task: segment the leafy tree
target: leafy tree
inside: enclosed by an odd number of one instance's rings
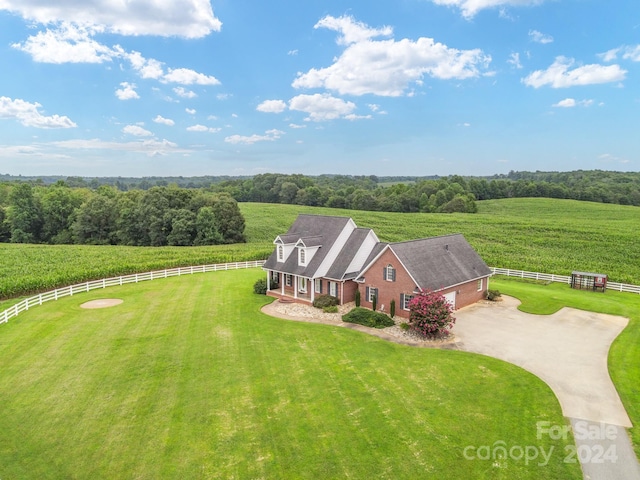
[[[423,291],[412,299],[409,303],[409,308],[410,312],[409,323],[412,329],[422,335],[427,336],[435,336],[448,333],[455,322],[451,305],[447,301],[443,295],[437,292],[427,291]]]
[[[232,197],[227,194],[220,194],[216,202],[212,208],[217,222],[218,230],[223,237],[224,243],[228,244],[235,243],[243,243],[246,241],[244,233],[245,225],[245,220],[241,213],[237,203]]]
[[[188,246],[193,245],[196,234],[196,214],[189,210],[185,209],[181,209],[177,210],[172,210],[167,213],[169,219],[167,223],[171,225],[171,230],[167,237],[168,244],[174,246]]]
[[[8,217],[11,231],[11,242],[16,243],[38,243],[42,227],[42,214],[39,203],[35,196],[31,185],[24,183],[18,183],[12,190],[10,196],[10,208]]]
[[[0,242],[5,243],[10,241],[11,237],[11,230],[9,222],[8,222],[4,207],[0,206]]]
[[[81,206],[72,227],[76,243],[85,244],[117,244],[117,222],[118,216],[116,199],[110,197],[105,195],[96,194]]]
[[[62,180],[53,186],[44,190],[40,197],[40,201],[42,209],[43,223],[41,238],[43,242],[58,244],[67,244],[72,243],[72,236],[71,225],[73,224],[75,212],[83,204],[84,196],[80,190],[69,188]]]
[[[219,230],[215,213],[212,207],[206,207],[206,206],[199,209],[196,217],[196,237],[193,245],[215,245],[224,243],[224,239]]]

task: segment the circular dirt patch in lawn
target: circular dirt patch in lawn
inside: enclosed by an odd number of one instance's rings
[[[112,307],[123,303],[123,300],[119,299],[100,299],[87,302],[80,305],[81,308],[90,309],[95,309]]]

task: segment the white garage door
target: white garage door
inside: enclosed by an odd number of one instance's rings
[[[456,305],[456,291],[454,291],[444,295],[444,297],[446,300],[452,307],[455,311]]]

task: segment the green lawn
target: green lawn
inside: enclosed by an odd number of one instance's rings
[[[566,442],[536,437],[536,421],[565,424],[559,404],[548,386],[530,373],[502,361],[462,352],[405,347],[348,329],[273,319],[258,312],[267,297],[251,294],[252,283],[263,274],[259,269],[194,275],[95,291],[52,302],[24,313],[0,327],[0,479],[227,478],[390,478],[581,479],[580,466],[563,462]],[[465,447],[553,447],[554,453],[546,466],[511,458],[494,460],[464,459]],[[93,298],[123,298],[120,306],[99,310],[82,310],[78,305]]]
[[[636,454],[640,458],[640,387],[640,315],[640,295],[607,290],[605,293],[574,290],[563,284],[553,283],[548,285],[501,278],[493,278],[490,286],[519,299],[522,303],[519,308],[526,312],[537,314],[551,314],[566,306],[596,312],[622,316],[629,319],[629,324],[613,343],[609,353],[608,364],[610,374],[634,427],[630,431]]]

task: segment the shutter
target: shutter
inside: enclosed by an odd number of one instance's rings
[[[366,287],[366,301],[369,302],[370,296],[370,287]]]
[[[401,293],[400,298],[400,308],[403,310],[405,310],[405,294]]]
[[[395,282],[396,280],[396,270],[394,267],[392,270],[391,280]]]
[[[321,278],[319,281],[319,293],[322,294],[323,282]]]
[[[383,280],[387,280],[387,270],[386,266],[384,267],[383,268]]]

